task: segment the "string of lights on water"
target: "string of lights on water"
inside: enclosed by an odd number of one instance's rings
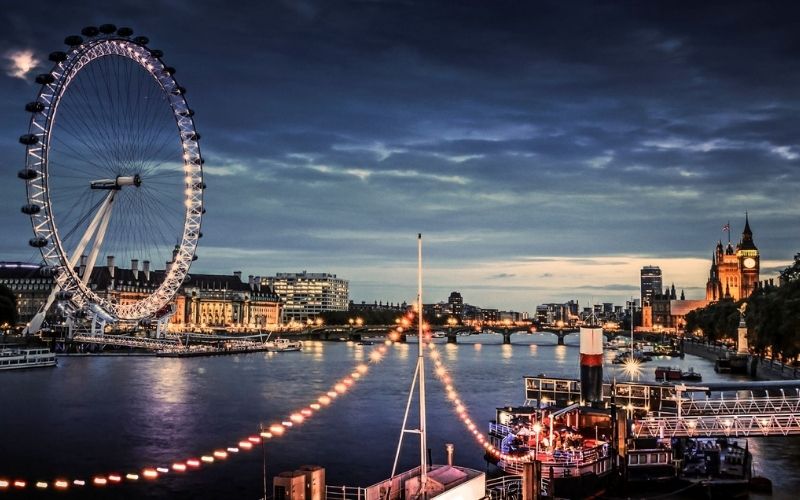
[[[259,433],[245,436],[229,446],[219,448],[204,454],[174,461],[173,463],[156,466],[150,465],[133,472],[123,474],[112,472],[77,478],[58,477],[49,481],[43,480],[32,480],[25,478],[7,478],[0,474],[0,491],[34,489],[45,490],[51,488],[61,490],[91,486],[102,488],[110,485],[143,480],[153,481],[168,474],[182,474],[231,458],[240,453],[249,451],[268,440],[278,439],[297,427],[344,395],[370,371],[370,364],[377,365],[385,359],[392,341],[388,340],[372,349],[369,354],[369,363],[358,363],[351,373],[333,383],[328,390],[306,405],[290,414],[286,419],[261,427]]]

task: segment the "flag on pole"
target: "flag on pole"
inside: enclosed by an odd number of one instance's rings
[[[723,232],[727,232],[730,233],[730,225],[731,224],[727,223],[723,225],[722,230]]]

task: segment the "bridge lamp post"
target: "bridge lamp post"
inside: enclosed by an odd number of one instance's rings
[[[536,442],[535,447],[535,461],[538,461],[539,447],[539,438],[542,428],[541,424],[537,421],[533,426],[533,430],[535,434],[535,438]]]

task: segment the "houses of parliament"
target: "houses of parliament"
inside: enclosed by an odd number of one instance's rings
[[[719,241],[712,256],[712,261],[709,277],[706,288],[706,301],[712,302],[723,299],[729,298],[735,301],[749,297],[758,286],[759,279],[760,259],[759,252],[753,240],[753,234],[746,214],[745,225],[741,239],[734,249],[730,242],[725,246]],[[727,230],[730,236],[730,226],[726,225]]]

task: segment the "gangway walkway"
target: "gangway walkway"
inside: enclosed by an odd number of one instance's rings
[[[81,335],[74,335],[72,339],[74,342],[95,344],[120,346],[124,347],[139,348],[156,351],[168,348],[174,348],[179,345],[176,340],[166,339],[157,339],[116,335],[102,335],[96,336],[80,334]]]
[[[800,381],[786,382],[752,382],[747,384],[754,389],[742,389],[740,384],[717,384],[709,387],[676,385],[675,399],[679,402],[676,406],[677,413],[651,413],[633,423],[633,433],[635,437],[669,438],[674,437],[777,436],[800,435]],[[697,397],[698,392],[704,393],[702,397]],[[711,393],[717,393],[716,397],[711,397]]]

